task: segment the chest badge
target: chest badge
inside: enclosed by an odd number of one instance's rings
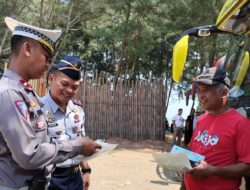
[[[57,127],[58,125],[58,123],[49,122],[48,125],[50,127]]]
[[[51,112],[47,110],[45,112],[45,117],[47,121],[47,122],[52,123],[54,121],[51,116],[52,116],[52,112]]]
[[[78,132],[77,131],[79,130],[79,127],[78,126],[74,126],[72,129],[72,131],[74,134]]]
[[[51,112],[47,110],[46,109],[45,113],[47,116],[51,116],[52,114],[52,112]]]
[[[56,131],[57,136],[58,135],[61,135],[62,133],[62,131]]]
[[[37,128],[40,129],[44,127],[45,126],[45,122],[41,121],[38,121],[37,124]]]
[[[50,117],[46,120],[50,123],[51,123],[55,120],[54,119]]]
[[[79,116],[80,115],[76,114],[74,116],[74,123],[76,123],[80,122]]]
[[[31,107],[36,107],[37,103],[33,100],[31,98],[30,103]]]

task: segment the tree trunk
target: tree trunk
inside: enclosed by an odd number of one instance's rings
[[[122,41],[122,47],[120,53],[120,58],[119,65],[117,65],[115,77],[114,82],[114,83],[116,87],[121,70],[122,67],[123,69],[123,62],[126,46],[127,48],[128,42],[128,24],[130,16],[131,10],[131,5],[129,1],[127,4],[127,6],[128,8],[126,12],[125,19],[125,25],[126,27],[123,40]]]
[[[172,89],[173,85],[173,80],[171,79],[170,87],[169,92],[167,99],[166,106],[166,112],[167,114],[168,104],[169,106],[169,101]],[[167,88],[167,87],[166,86],[166,88]],[[167,91],[167,90],[166,89],[166,91]]]
[[[54,61],[58,55],[63,48],[66,40],[68,36],[69,31],[71,26],[71,19],[72,11],[74,3],[71,3],[70,9],[68,13],[67,20],[67,26],[65,32],[63,40],[62,38],[61,40],[58,48],[56,52],[55,51],[55,56],[53,58]]]
[[[211,50],[209,53],[209,67],[212,67],[215,61],[216,49],[215,51],[214,47],[217,47],[216,40],[217,37],[215,36],[212,41],[212,45]]]
[[[205,65],[205,59],[206,61],[205,57],[203,45],[204,45],[202,41],[200,48],[199,46],[200,58],[200,72],[201,74],[203,70]]]
[[[55,13],[55,5],[57,1],[58,0],[54,0],[53,3],[49,16],[47,22],[48,24],[51,20],[50,27],[51,25],[54,29],[55,22],[55,19],[53,19],[53,13]]]
[[[46,85],[46,74],[43,74],[41,78],[37,80],[36,81],[36,82],[38,86],[38,95],[42,96],[45,95]],[[39,21],[39,27],[43,27],[43,16],[44,0],[41,0],[40,3],[40,15],[38,23]]]
[[[5,43],[8,36],[8,34],[9,30],[7,28],[4,33],[4,35],[1,42],[0,47],[0,57],[2,55],[3,47]]]
[[[44,0],[41,0],[40,5],[40,12],[39,23],[39,27],[43,27],[43,9],[44,5],[43,7],[44,3]]]

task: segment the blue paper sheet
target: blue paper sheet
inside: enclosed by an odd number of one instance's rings
[[[171,150],[170,152],[173,153],[183,153],[187,155],[188,159],[194,162],[200,162],[200,161],[205,159],[206,158],[202,155],[198,154],[186,149],[176,145],[174,145]]]

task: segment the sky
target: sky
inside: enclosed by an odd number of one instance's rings
[[[166,116],[170,125],[172,122],[173,117],[178,113],[178,109],[181,108],[183,109],[182,117],[185,119],[187,118],[190,113],[190,112],[193,102],[190,97],[188,106],[186,106],[186,102],[185,99],[183,99],[179,100],[178,95],[173,93],[172,92],[170,99],[168,107]],[[196,100],[195,103],[194,108],[196,109],[197,105],[198,107],[198,103]]]

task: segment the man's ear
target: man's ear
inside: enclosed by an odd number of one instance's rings
[[[32,48],[31,44],[27,41],[25,41],[22,46],[21,49],[23,52],[23,53],[26,57],[30,57],[31,55],[32,50],[31,50]]]
[[[228,94],[229,90],[226,88],[223,89],[223,94],[222,98],[226,98]]]
[[[54,78],[55,77],[53,73],[49,73],[48,78],[48,84],[51,85],[51,82]]]

